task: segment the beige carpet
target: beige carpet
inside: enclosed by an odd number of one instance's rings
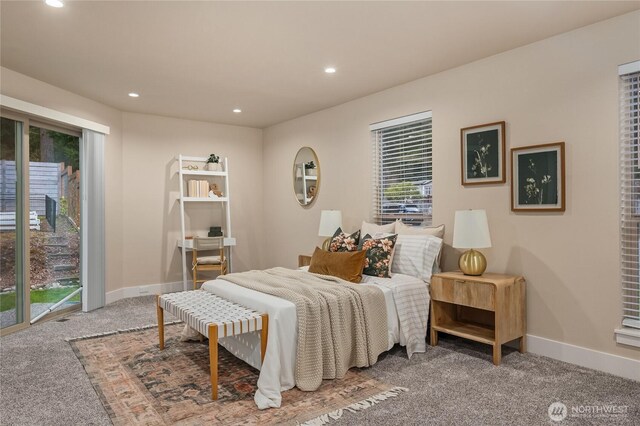
[[[530,426],[535,425],[640,425],[640,383],[529,353],[522,354],[505,346],[501,366],[493,366],[490,346],[442,335],[438,347],[428,347],[426,353],[415,354],[408,360],[404,348],[397,346],[381,356],[379,362],[364,372],[383,383],[411,389],[396,398],[355,413],[347,413],[329,426],[378,425],[388,426],[439,425],[473,426],[490,425]],[[80,425],[111,426],[112,422],[67,339],[81,336],[156,324],[155,297],[149,296],[121,300],[91,313],[75,313],[65,318],[65,322],[51,321],[38,324],[26,330],[0,338],[0,424],[16,426],[59,426]],[[605,407],[611,405],[625,409],[618,415],[574,414],[572,409],[583,407]],[[563,402],[571,412],[562,423],[553,423],[548,414],[549,407],[556,402]],[[168,314],[167,321],[174,319]]]
[[[397,388],[374,379],[358,369],[352,369],[341,380],[327,380],[316,392],[302,392],[296,388],[283,393],[282,408],[259,411],[253,401],[259,372],[220,347],[219,362],[219,400],[211,401],[208,343],[178,341],[182,325],[166,326],[166,345],[164,351],[159,351],[157,328],[120,332],[93,337],[75,339],[70,342],[76,355],[83,365],[103,405],[115,425],[179,425],[204,424],[237,425],[298,424],[312,420],[313,425],[340,418],[344,412],[355,417],[362,410],[391,398],[404,394],[405,388]]]

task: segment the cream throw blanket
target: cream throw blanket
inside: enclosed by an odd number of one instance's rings
[[[323,379],[331,379],[343,377],[349,368],[370,366],[376,362],[379,354],[388,349],[388,338],[386,306],[382,291],[374,287],[353,284],[338,278],[282,268],[274,268],[262,271],[251,271],[220,276],[218,278],[246,288],[282,298],[295,304],[298,322],[298,335],[295,374],[296,386],[303,391],[314,391],[320,386]]]

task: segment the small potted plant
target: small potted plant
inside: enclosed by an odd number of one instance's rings
[[[222,165],[219,163],[220,157],[214,154],[210,154],[210,155],[206,162],[206,169],[209,171],[222,171]]]
[[[306,163],[304,165],[305,171],[305,175],[310,176],[316,176],[316,165],[313,160]]]

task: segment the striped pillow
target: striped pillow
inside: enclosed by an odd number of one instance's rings
[[[391,266],[391,272],[395,273],[399,273],[416,277],[430,283],[434,263],[440,251],[443,240],[435,236],[429,235],[416,235],[400,234],[397,238],[393,262]]]
[[[406,225],[399,220],[396,223],[396,233],[400,235],[432,235],[440,238],[444,237],[445,226],[444,224],[436,226],[414,226]],[[438,255],[435,263],[434,264],[433,272],[436,273],[440,272],[441,257],[442,249],[442,244],[441,247],[440,252]]]

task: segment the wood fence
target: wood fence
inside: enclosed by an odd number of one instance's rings
[[[58,202],[59,198],[59,163],[30,162],[29,165],[30,185],[29,183],[30,202],[29,211],[36,211],[38,216],[45,216],[45,196],[49,196]],[[15,161],[0,160],[0,212],[16,212],[16,166]]]
[[[29,162],[29,175],[30,211],[35,211],[39,217],[46,214],[45,197],[48,196],[56,201],[58,215],[64,213],[61,209],[61,200],[64,196],[67,208],[66,214],[78,227],[80,223],[80,170],[73,171],[71,166],[66,166],[62,163]],[[16,161],[0,160],[0,212],[16,212]]]
[[[60,170],[59,174],[60,184],[60,194],[65,198],[67,205],[67,216],[78,228],[80,224],[80,170],[73,171],[72,166],[65,166],[64,163],[60,163]],[[60,214],[60,206],[58,209],[58,214]]]

